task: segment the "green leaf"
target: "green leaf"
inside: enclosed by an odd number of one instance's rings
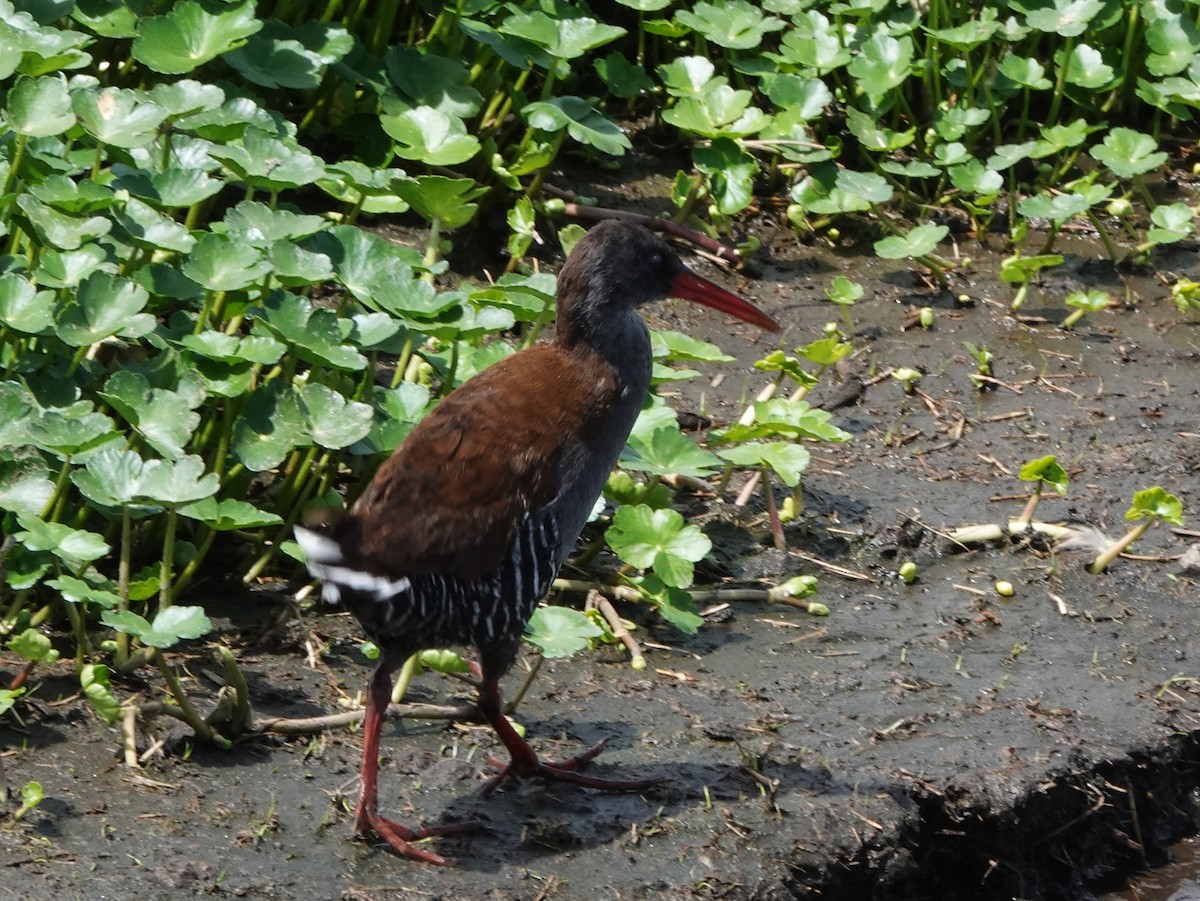
[[[53,649],[50,639],[34,628],[29,628],[13,637],[4,645],[10,650],[27,661],[36,662],[52,662],[58,658],[59,654]]]
[[[195,410],[204,400],[204,393],[192,390],[176,391],[152,387],[146,375],[130,370],[120,370],[109,377],[100,395],[156,450],[167,458],[178,460],[200,422],[200,416]]]
[[[613,52],[606,57],[595,61],[594,66],[598,74],[614,97],[630,98],[651,92],[655,85],[641,66],[630,62],[624,55],[618,52]]]
[[[669,362],[730,362],[736,359],[715,345],[676,331],[655,329],[650,332],[653,359]]]
[[[1200,49],[1200,27],[1180,10],[1161,15],[1169,8],[1165,6],[1159,8],[1160,15],[1150,22],[1146,30],[1144,40],[1152,52],[1144,60],[1148,71],[1156,76],[1173,75],[1192,66]]]
[[[25,691],[24,687],[16,689],[0,689],[0,717],[13,707],[17,698],[19,698]]]
[[[1047,0],[1026,10],[1026,21],[1028,25],[1039,31],[1055,34],[1062,37],[1074,37],[1082,34],[1092,20],[1103,8],[1102,0]]]
[[[733,215],[746,208],[753,198],[753,183],[760,170],[756,159],[738,143],[728,138],[722,137],[714,140],[706,147],[697,147],[693,152],[693,159],[697,169],[709,178],[711,193],[716,200],[719,211],[726,215]]]
[[[72,96],[72,108],[84,130],[102,144],[124,148],[142,147],[153,142],[157,135],[157,129],[167,116],[168,112],[149,99],[144,92],[110,87],[75,91]]]
[[[1003,281],[1010,283],[1022,283],[1027,281],[1041,269],[1061,265],[1065,258],[1058,254],[1043,254],[1023,257],[1016,255],[1007,258],[1001,262],[1000,275]]]
[[[204,472],[205,462],[198,456],[190,455],[174,461],[147,460],[139,488],[139,494],[153,500],[173,505],[199,500],[214,494],[219,489],[220,481],[218,474]]]
[[[42,243],[65,250],[73,250],[88,242],[93,241],[108,234],[112,227],[112,221],[104,216],[93,216],[89,217],[70,215],[43,203],[30,193],[17,196],[16,205],[30,229]]]
[[[66,575],[62,575],[55,579],[45,581],[46,586],[55,589],[66,602],[78,604],[90,603],[104,609],[116,608],[119,604],[121,599],[117,593],[107,588],[96,587],[81,579]]]
[[[685,634],[694,634],[705,621],[698,613],[693,598],[689,592],[681,588],[668,585],[657,576],[647,575],[633,582],[646,599],[656,607],[663,619]]]
[[[160,612],[152,623],[131,611],[119,611],[105,610],[100,618],[108,626],[136,637],[145,645],[161,649],[169,648],[181,640],[198,638],[212,631],[213,625],[199,606],[172,606]]]
[[[1053,86],[1051,81],[1045,75],[1045,66],[1036,59],[1007,54],[1001,61],[998,67],[999,74],[1007,79],[1016,87],[1028,88],[1032,90],[1048,90]]]
[[[410,107],[432,107],[447,115],[462,118],[475,116],[482,104],[482,98],[478,91],[470,85],[471,73],[461,62],[413,47],[394,44],[387,51],[384,58],[388,74],[401,95],[407,99]]]
[[[760,82],[762,89],[769,99],[787,113],[802,122],[807,122],[821,117],[834,99],[831,91],[821,79],[813,77],[805,77],[789,73],[771,73],[762,77]],[[851,109],[847,109],[847,114],[851,113]]]
[[[789,487],[794,487],[800,484],[802,474],[809,464],[811,455],[808,450],[795,443],[785,442],[770,442],[762,443],[754,442],[719,450],[718,455],[739,467],[767,467],[777,474],[782,482]]]
[[[1084,43],[1080,43],[1073,48],[1066,65],[1065,82],[1091,90],[1101,90],[1112,84],[1116,74],[1110,65],[1106,64],[1100,51]]]
[[[131,242],[136,246],[151,250],[164,250],[179,253],[188,253],[194,247],[196,240],[184,225],[158,212],[151,206],[135,198],[130,198],[117,218]]]
[[[451,178],[443,176],[431,175],[405,180],[395,186],[396,193],[413,207],[417,213],[429,221],[438,220],[444,229],[457,229],[471,221],[478,209],[478,205],[473,201],[484,195],[487,189],[469,178]]]
[[[942,239],[950,232],[946,225],[923,224],[910,230],[907,235],[887,237],[874,243],[875,254],[884,259],[893,259],[916,258],[933,252]]]
[[[107,271],[115,269],[105,248],[96,244],[87,244],[76,250],[66,251],[48,251],[43,254],[34,276],[36,283],[42,287],[59,288],[76,288],[85,278],[98,269],[103,268]]]
[[[562,96],[550,100],[531,103],[522,108],[521,112],[533,129],[553,133],[565,128],[570,136],[579,143],[593,147],[611,156],[621,156],[632,146],[620,127],[586,100],[576,96]]]
[[[231,498],[223,499],[219,501],[212,495],[198,500],[178,506],[178,513],[183,516],[201,521],[217,531],[226,531],[248,529],[255,529],[282,523],[281,517],[276,514],[260,510],[248,502]]]
[[[153,71],[164,74],[182,74],[190,72],[212,59],[237,47],[248,37],[262,28],[263,23],[255,17],[252,0],[227,4],[216,14],[194,0],[183,0],[173,4],[168,14],[144,18],[139,22],[138,33],[132,44],[132,56]]]
[[[711,436],[713,441],[724,443],[735,443],[773,437],[808,438],[829,443],[838,443],[849,440],[849,434],[832,423],[832,413],[812,407],[805,401],[776,398],[771,400],[754,402],[755,419],[749,425],[738,423],[722,430],[715,430]]]
[[[705,137],[736,137],[745,136],[759,131],[768,124],[769,118],[763,111],[750,105],[752,94],[745,90],[736,90],[726,84],[710,86],[699,96],[684,97],[674,106],[664,111],[662,117],[664,121],[686,131],[690,131]]]
[[[453,166],[468,161],[478,153],[481,147],[479,141],[467,132],[465,124],[459,117],[428,106],[408,107],[385,104],[379,120],[385,132],[396,141],[395,151],[401,158],[419,161],[432,166]]]
[[[264,23],[262,30],[250,36],[244,45],[227,53],[223,58],[252,83],[271,89],[282,87],[298,90],[309,90],[319,87],[326,67],[346,56],[354,46],[354,39],[341,23],[306,21],[294,27],[273,18]]]
[[[674,414],[668,408],[669,420],[642,413],[620,456],[619,465],[627,469],[662,475],[675,473],[700,478],[707,476],[719,468],[719,460],[711,453],[700,448],[689,438],[681,433],[674,421]]]
[[[20,76],[8,92],[3,118],[4,124],[15,133],[31,138],[54,136],[65,132],[77,122],[63,75],[47,75],[35,78]]]
[[[239,178],[251,186],[269,191],[276,192],[313,183],[326,176],[326,169],[322,160],[301,146],[293,137],[281,138],[262,128],[251,126],[241,135],[241,143],[223,143],[208,148],[209,155],[223,163]]]
[[[538,607],[526,626],[525,639],[539,648],[542,655],[548,658],[564,658],[591,647],[594,641],[603,635],[603,629],[579,611],[559,606]]]
[[[320,364],[351,371],[360,371],[366,367],[366,358],[346,342],[353,328],[353,321],[340,319],[333,310],[325,309],[314,309],[310,301],[303,297],[278,290],[265,298],[255,314],[274,334],[302,359],[313,364]]]
[[[715,64],[705,56],[685,56],[676,58],[669,63],[660,65],[656,71],[669,95],[676,97],[688,97],[699,98],[710,90],[727,85],[727,80],[722,76],[715,76]]]
[[[542,48],[553,58],[564,60],[577,58],[590,50],[608,43],[624,35],[627,30],[617,26],[608,25],[595,19],[582,16],[552,18],[541,10],[528,13],[522,12],[510,16],[503,21],[498,29],[500,33],[513,36]]]
[[[766,34],[784,29],[785,23],[774,16],[765,16],[759,7],[743,0],[726,0],[718,6],[701,0],[690,10],[679,10],[674,17],[676,21],[700,33],[709,41],[722,47],[738,50],[750,50],[759,46]]]
[[[47,523],[34,516],[22,515],[17,518],[22,529],[13,535],[28,551],[47,551],[73,567],[96,560],[108,554],[111,548],[100,535],[86,530],[72,528],[62,523]]]
[[[9,273],[0,277],[0,321],[13,330],[34,336],[43,333],[52,325],[56,303],[54,295],[51,291],[39,291],[24,278],[14,273]]]
[[[311,445],[304,415],[300,408],[298,397],[294,391],[273,381],[257,388],[247,397],[240,417],[235,424],[231,450],[235,458],[251,471],[262,472],[278,466],[293,448]]]
[[[213,223],[212,230],[236,242],[248,244],[259,249],[269,249],[280,241],[305,238],[322,230],[327,222],[320,216],[302,214],[287,206],[272,207],[260,202],[243,200],[228,211],[220,222]]]
[[[36,452],[25,451],[26,456],[19,456],[7,451],[0,451],[0,509],[24,515],[37,515],[46,507],[54,493],[54,483],[50,480],[46,463]]]
[[[605,534],[607,542],[622,561],[640,569],[652,569],[668,585],[682,589],[691,584],[693,577],[693,563],[703,558],[712,548],[711,542],[698,527],[686,523],[681,515],[672,509],[654,509],[644,504],[620,506],[614,515],[612,524]]]
[[[1182,504],[1179,498],[1158,486],[1135,492],[1131,508],[1125,513],[1125,518],[1131,521],[1148,518],[1160,519],[1177,526],[1183,526]]]
[[[62,408],[42,408],[41,415],[27,423],[26,441],[33,445],[61,457],[81,451],[110,437],[115,424],[109,417],[94,410],[92,401],[79,401]]]
[[[61,308],[55,330],[61,341],[73,347],[84,347],[115,335],[134,339],[151,333],[155,327],[155,318],[142,311],[151,297],[142,286],[125,278],[97,271],[88,276],[71,300]]]
[[[223,235],[208,233],[197,242],[180,267],[182,274],[208,291],[223,292],[242,290],[263,280],[271,271],[270,263],[264,259],[261,251],[247,243],[233,240]]]
[[[113,725],[120,716],[120,704],[111,689],[108,667],[102,664],[84,664],[80,669],[80,682],[83,693],[96,712],[107,725]]]
[[[1195,229],[1195,215],[1192,210],[1185,202],[1159,205],[1151,211],[1150,218],[1153,225],[1147,232],[1147,240],[1157,244],[1173,243],[1187,238]],[[2,301],[0,301],[0,318],[3,318]]]
[[[909,128],[901,133],[887,128],[874,116],[850,106],[846,111],[847,128],[859,141],[865,149],[880,153],[890,153],[907,147],[915,140],[916,128]]]
[[[403,382],[393,390],[374,385],[371,400],[374,411],[369,432],[365,438],[349,447],[352,454],[368,456],[393,452],[423,417],[429,406],[430,393],[428,388],[412,382]]]
[[[299,390],[300,406],[306,417],[310,436],[318,446],[337,449],[348,446],[365,437],[369,432],[372,420],[372,409],[369,405],[348,400],[336,391],[321,384],[305,383]]]
[[[1069,486],[1069,477],[1065,470],[1058,463],[1055,455],[1048,455],[1031,461],[1023,466],[1018,474],[1020,479],[1027,481],[1043,483],[1061,495],[1065,495]]]
[[[858,54],[849,62],[848,71],[855,79],[859,88],[865,92],[876,106],[890,92],[900,86],[912,73],[913,41],[907,36],[897,38],[884,33],[877,33],[860,46]]]
[[[1157,168],[1165,163],[1168,158],[1167,152],[1159,150],[1157,141],[1151,136],[1128,128],[1118,127],[1111,130],[1105,137],[1102,144],[1091,149],[1090,153],[1093,158],[1105,165],[1119,177],[1132,178]]]

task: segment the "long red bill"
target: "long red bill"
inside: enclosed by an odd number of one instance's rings
[[[769,331],[776,332],[780,331],[780,327],[773,319],[745,300],[685,268],[673,281],[669,296],[692,301],[734,316],[747,322]]]

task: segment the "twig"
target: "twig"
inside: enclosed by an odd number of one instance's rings
[[[586,606],[592,607],[601,613],[609,624],[614,637],[622,642],[629,651],[631,658],[631,668],[635,670],[643,670],[647,665],[642,651],[638,642],[625,627],[622,620],[613,607],[610,601],[599,592],[594,589],[588,592]]]
[[[736,250],[696,230],[672,221],[630,211],[585,205],[577,202],[574,195],[551,186],[543,186],[544,193],[567,200],[564,207],[565,214],[575,218],[593,220],[617,219],[636,223],[648,229],[665,232],[701,248],[723,261],[739,267],[745,262],[742,255]]]
[[[875,579],[869,575],[837,565],[801,551],[793,549],[789,551],[790,556],[795,556],[819,566],[832,573],[851,579],[876,583]]]
[[[340,713],[306,718],[270,717],[257,719],[251,726],[251,731],[278,734],[298,735],[315,734],[360,722],[365,717],[365,708]],[[421,719],[449,719],[471,721],[477,717],[477,709],[473,704],[455,707],[423,704],[389,704],[385,715],[391,717]]]

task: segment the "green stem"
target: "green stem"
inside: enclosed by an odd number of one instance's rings
[[[174,505],[169,505],[166,512],[167,516],[163,546],[163,554],[160,567],[159,604],[160,612],[170,607],[173,602],[172,580],[174,548],[177,528],[177,515]]]
[[[1157,520],[1152,518],[1142,521],[1095,558],[1093,562],[1088,566],[1088,572],[1094,575],[1102,573],[1120,554],[1147,531]]]
[[[396,704],[400,703],[406,694],[410,684],[417,671],[419,663],[417,654],[413,654],[405,662],[399,672],[392,691],[390,702]]]
[[[176,701],[185,721],[194,731],[200,740],[209,744],[216,744],[227,749],[233,746],[228,739],[215,733],[194,708],[184,691],[174,671],[168,664],[160,648],[155,647],[153,651],[153,659],[164,679],[171,694]]]
[[[121,544],[118,568],[118,610],[122,612],[128,610],[131,571],[132,537],[132,518],[128,507],[122,507]],[[124,665],[129,655],[130,634],[117,629],[116,638],[117,649],[114,662],[119,666]]]
[[[1057,119],[1064,94],[1066,76],[1074,46],[1076,40],[1076,36],[1068,36],[1063,47],[1063,61],[1058,73],[1050,108],[1047,114],[1044,126],[1050,126],[1057,124]]]

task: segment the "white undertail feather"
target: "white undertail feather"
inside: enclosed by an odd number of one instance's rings
[[[322,581],[322,597],[328,603],[336,603],[340,600],[342,588],[373,596],[378,601],[385,601],[409,590],[412,582],[406,577],[392,579],[341,565],[345,558],[340,546],[334,540],[298,525],[295,529],[296,539],[307,559],[307,566],[311,574]]]

